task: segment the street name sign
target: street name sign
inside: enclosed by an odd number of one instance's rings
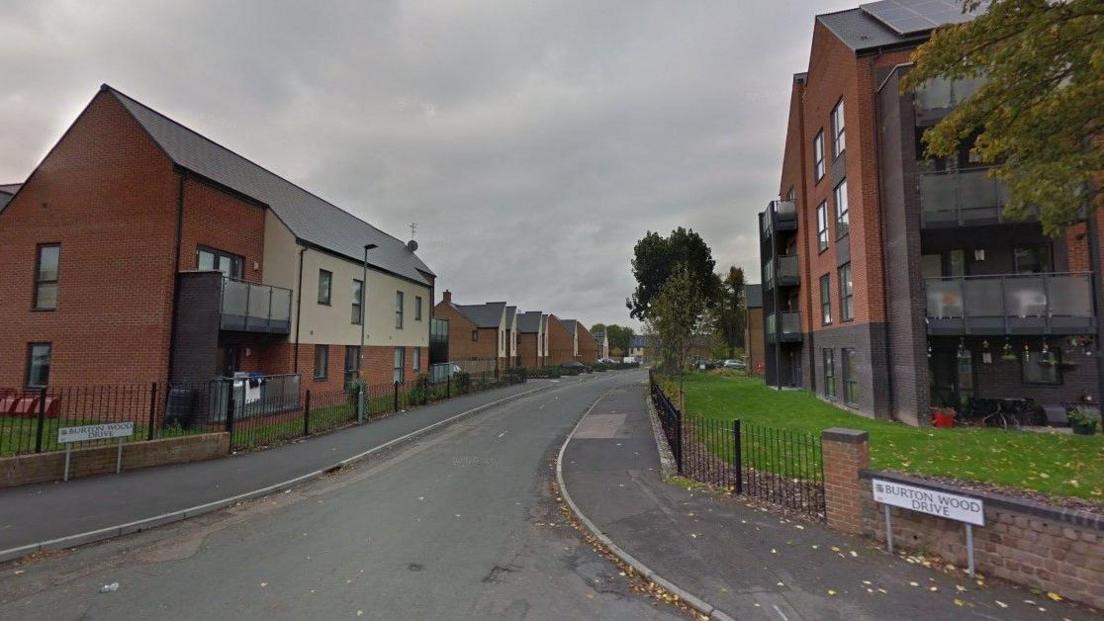
[[[59,428],[57,442],[61,444],[84,441],[127,437],[134,434],[134,422],[120,422],[118,423],[111,423]]]
[[[938,490],[878,479],[873,479],[873,498],[877,502],[956,521],[981,526],[985,525],[983,500],[976,498],[949,493]]]

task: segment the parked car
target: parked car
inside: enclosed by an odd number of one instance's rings
[[[743,360],[737,359],[726,359],[723,363],[723,367],[727,369],[731,369],[742,370],[746,368],[746,364]]]
[[[585,369],[586,365],[578,361],[568,361],[559,366],[563,368],[580,369]]]

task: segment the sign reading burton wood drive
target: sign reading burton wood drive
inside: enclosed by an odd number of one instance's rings
[[[63,444],[82,441],[127,437],[134,433],[134,422],[129,422],[112,423],[60,428],[58,432],[58,443]]]
[[[948,493],[933,489],[920,487],[873,478],[873,495],[876,502],[903,508],[935,516],[984,527],[984,505],[981,499]]]

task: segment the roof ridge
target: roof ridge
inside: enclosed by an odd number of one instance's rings
[[[366,220],[340,207],[326,199],[262,165],[230,148],[187,126],[177,120],[107,84],[103,83],[100,88],[109,92],[118,97],[124,98],[179,127],[184,130],[239,158],[265,172],[311,196],[340,212],[363,223],[381,234],[391,238],[400,243],[405,244],[403,240],[382,230]]]

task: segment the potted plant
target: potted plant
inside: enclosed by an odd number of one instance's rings
[[[1068,419],[1074,434],[1081,435],[1091,435],[1095,434],[1098,423],[1099,415],[1095,410],[1081,406],[1076,406],[1068,413]]]
[[[932,408],[932,423],[934,427],[941,428],[950,428],[954,426],[956,411],[954,407],[944,407],[942,408]]]

